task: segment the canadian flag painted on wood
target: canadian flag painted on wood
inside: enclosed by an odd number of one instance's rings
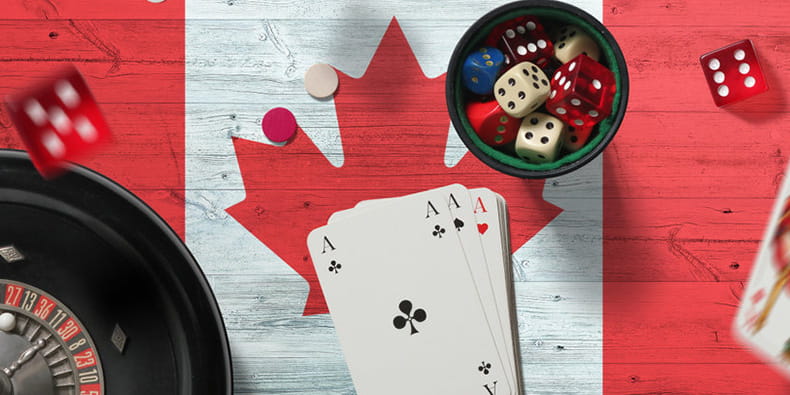
[[[489,187],[507,195],[515,230],[514,275],[525,387],[528,393],[686,393],[788,394],[790,384],[733,340],[730,326],[786,165],[788,106],[786,97],[789,5],[777,1],[599,0],[571,1],[603,20],[623,48],[630,72],[631,92],[627,118],[603,157],[577,173],[544,182],[515,180],[483,167],[455,137],[441,99],[441,84],[454,43],[474,20],[504,2],[455,0],[433,4],[416,0],[377,2],[319,0],[295,4],[257,0],[146,1],[10,0],[0,10],[0,95],[4,96],[42,79],[63,63],[74,63],[85,76],[112,129],[114,143],[83,163],[122,184],[146,201],[181,234],[207,274],[223,310],[234,353],[236,391],[247,393],[350,393],[351,384],[332,324],[298,249],[310,228],[325,222],[327,213],[363,199],[396,195],[453,182]],[[702,53],[745,38],[753,40],[770,88],[769,92],[724,110],[714,106],[697,59]],[[315,101],[303,90],[300,77],[311,64],[326,61],[341,73],[341,85],[337,100]],[[264,140],[259,121],[268,109],[285,106],[295,114],[300,127],[298,139],[282,148]],[[399,166],[422,159],[431,166],[406,166],[416,181],[401,180],[379,161],[367,168],[364,163],[390,154]],[[0,110],[0,147],[22,148],[5,110]],[[402,133],[409,146],[426,144],[411,152],[386,132]],[[363,193],[347,181],[366,181]],[[286,194],[289,178],[297,188]]]
[[[306,315],[328,313],[317,278],[304,241],[311,230],[324,225],[331,214],[352,207],[361,200],[400,196],[454,183],[470,186],[484,185],[502,194],[509,204],[520,209],[511,211],[511,237],[514,245],[521,246],[562,211],[541,198],[544,180],[523,180],[499,174],[469,154],[450,169],[443,162],[450,119],[445,110],[444,75],[430,80],[423,76],[397,21],[393,19],[363,77],[355,80],[340,72],[342,91],[335,93],[334,100],[343,147],[344,163],[338,168],[334,167],[310,141],[301,135],[285,147],[233,139],[247,196],[243,202],[228,209],[228,213],[264,242],[309,283],[310,292],[304,306]],[[388,99],[383,101],[380,92],[387,92]],[[327,192],[316,193],[318,185]],[[405,78],[391,78],[399,73]]]

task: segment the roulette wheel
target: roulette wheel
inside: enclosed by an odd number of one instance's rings
[[[0,150],[0,395],[232,394],[232,379],[229,347],[221,315],[209,285],[194,259],[175,233],[149,208],[125,189],[96,173],[76,166],[61,177],[49,181],[41,179],[24,152]]]

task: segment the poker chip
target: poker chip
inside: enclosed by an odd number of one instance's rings
[[[333,67],[327,64],[318,63],[320,64],[315,64],[309,68],[304,77],[304,83],[306,91],[312,96],[318,99],[324,99],[330,97],[336,92],[339,83],[337,74]]]
[[[262,129],[265,136],[273,142],[285,142],[292,138],[296,132],[297,124],[294,116],[289,110],[279,107],[271,110],[266,113],[262,121]]]

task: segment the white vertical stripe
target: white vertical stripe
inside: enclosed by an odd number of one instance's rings
[[[554,375],[558,377],[573,376],[585,382],[585,393],[602,393],[602,244],[602,158],[599,157],[583,168],[567,175],[546,180],[543,198],[564,210],[559,216],[514,254],[513,260],[517,300],[544,300],[554,304],[551,309],[543,310],[541,319],[535,320],[529,318],[534,306],[519,306],[521,351],[524,362],[528,362],[530,355],[538,353],[542,349],[552,349],[556,351],[550,360],[551,364],[533,365],[523,369],[525,388],[535,381]],[[535,281],[561,282],[569,285],[555,291],[533,286]],[[579,369],[585,369],[586,376],[578,377]]]
[[[295,113],[298,123],[334,165],[343,164],[342,148],[333,101],[317,101],[302,90],[302,75],[313,63],[328,63],[356,79],[364,73],[392,17],[396,16],[424,73],[432,78],[443,74],[455,44],[470,24],[486,12],[506,2],[489,0],[405,1],[322,0],[288,3],[272,0],[186,0],[186,241],[208,275],[224,313],[234,355],[237,380],[247,393],[350,393],[350,381],[329,315],[300,318],[308,285],[288,266],[223,210],[244,199],[243,185],[230,135],[267,143],[260,130],[260,119],[269,108],[283,106]],[[602,261],[602,162],[600,158],[577,173],[547,181],[543,197],[566,211],[514,255],[522,359],[526,393],[544,392],[578,394],[599,394],[602,387],[602,318],[601,295]],[[445,163],[454,165],[466,151],[450,127]],[[582,0],[572,2],[601,19],[603,0]]]
[[[553,222],[514,254],[516,273],[529,280],[565,281],[578,286],[566,288],[564,292],[551,295],[540,289],[534,290],[528,282],[518,282],[516,288],[518,298],[554,300],[558,306],[554,309],[546,311],[542,320],[522,323],[520,336],[522,355],[528,355],[537,348],[546,347],[556,349],[556,364],[532,365],[530,369],[523,369],[526,388],[536,379],[548,377],[574,377],[582,382],[585,394],[603,394],[603,299],[602,291],[603,269],[603,213],[602,206],[603,158],[600,156],[583,168],[565,176],[546,180],[543,198],[565,210]],[[602,20],[603,0],[569,2],[583,9],[599,20]],[[547,344],[542,338],[560,333],[564,335]],[[575,347],[585,349],[583,354],[572,352]],[[570,387],[557,393],[572,393]],[[583,319],[568,320],[575,316]]]

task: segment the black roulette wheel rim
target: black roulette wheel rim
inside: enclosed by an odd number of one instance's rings
[[[52,384],[73,377],[75,394],[80,394],[80,383],[89,376],[77,369],[85,360],[74,357],[68,352],[85,355],[86,349],[98,353],[95,363],[101,376],[101,394],[232,394],[232,372],[229,345],[219,307],[204,274],[181,240],[157,214],[132,194],[114,182],[86,168],[75,166],[56,180],[41,179],[24,151],[0,150],[0,248],[11,246],[22,256],[18,261],[0,255],[0,311],[16,317],[14,330],[0,331],[0,351],[4,348],[3,339],[29,336],[31,344],[41,338],[62,349],[68,358],[60,365],[74,368],[66,373],[51,368]],[[36,360],[48,351],[30,348],[27,357],[17,349],[4,359],[0,354],[0,366],[19,357],[18,372],[37,369]],[[61,305],[71,316],[87,342],[71,338],[52,311]],[[50,300],[61,303],[46,311],[40,308]],[[69,394],[68,382],[57,389],[57,394]],[[24,301],[12,292],[18,287],[26,292]],[[20,373],[10,379],[23,381],[26,373]],[[29,395],[18,391],[13,395]]]

